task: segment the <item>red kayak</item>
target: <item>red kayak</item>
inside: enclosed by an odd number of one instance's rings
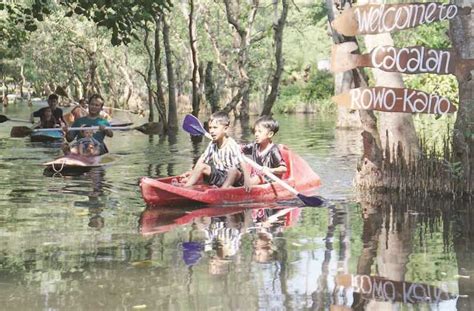
[[[164,178],[154,179],[145,177],[141,179],[140,185],[142,196],[148,205],[172,206],[181,206],[203,204],[234,204],[275,201],[293,198],[294,195],[276,183],[267,183],[251,187],[251,192],[246,192],[244,187],[236,187],[224,189],[214,187],[204,184],[198,184],[190,188],[185,188],[178,182],[179,178],[175,176]],[[287,165],[288,172],[281,178],[287,183],[299,192],[303,192],[312,190],[321,184],[319,177],[303,159],[283,145],[280,145],[280,150]]]

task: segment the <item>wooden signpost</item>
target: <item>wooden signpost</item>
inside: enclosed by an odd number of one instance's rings
[[[459,15],[470,14],[470,8],[462,8],[455,5],[432,2],[433,3],[418,3],[385,5],[371,4],[356,6],[346,10],[334,20],[332,24],[335,30],[346,36],[352,36],[364,34],[376,34],[411,28],[421,25],[438,21],[449,20]]]
[[[352,89],[348,92],[334,96],[332,100],[338,104],[354,110],[374,110],[386,112],[421,113],[442,114],[451,113],[456,111],[456,107],[446,98],[436,95],[426,93],[422,91],[404,88],[374,87],[370,88],[360,88]]]
[[[335,281],[336,285],[345,288],[353,288],[354,292],[358,293],[369,299],[388,301],[394,301],[413,304],[418,303],[426,303],[437,304],[443,301],[456,299],[456,296],[440,288],[427,284],[406,282],[400,281],[395,281],[384,278],[365,275],[357,275],[346,274],[342,275],[337,275]]]
[[[357,67],[371,67],[390,72],[398,72],[407,74],[430,73],[443,75],[446,74],[453,74],[474,68],[474,59],[464,60],[458,58],[456,54],[449,50],[442,50],[426,48],[422,46],[417,46],[402,48],[396,48],[392,46],[379,46],[375,48],[368,54],[352,54],[353,51],[357,50],[357,46],[355,42],[346,42],[332,47],[331,66],[331,70],[335,73],[353,69]]]
[[[379,46],[375,48],[368,54],[352,54],[357,48],[356,42],[346,42],[332,47],[331,71],[335,72],[341,72],[359,67],[371,67],[390,72],[398,72],[408,74],[428,73],[439,74],[454,74],[458,77],[467,75],[474,67],[474,59],[466,60],[460,58],[451,51],[432,49],[421,46],[398,48],[391,46]],[[352,7],[343,11],[332,23],[334,29],[343,35],[350,36],[365,34],[377,34],[410,28],[438,21],[449,20],[459,15],[470,14],[471,8],[462,8],[455,5],[432,2],[428,3],[393,4],[370,4]],[[337,95],[332,98],[336,103],[354,109],[375,110],[389,112],[422,113],[443,114],[455,112],[456,108],[447,98],[411,89],[383,87],[378,87],[353,89],[346,93]]]

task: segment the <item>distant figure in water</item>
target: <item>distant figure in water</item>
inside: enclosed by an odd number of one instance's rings
[[[44,108],[41,116],[40,117],[40,123],[39,128],[54,128],[58,126],[58,123],[53,114],[52,110],[49,106]]]
[[[50,109],[52,112],[53,116],[56,121],[57,126],[62,126],[66,123],[63,117],[63,112],[61,108],[57,107],[59,96],[55,94],[50,94],[48,98],[48,107],[44,107],[32,113],[31,118],[32,124],[34,121],[34,117],[38,117],[41,119],[45,117],[43,115],[45,110]]]

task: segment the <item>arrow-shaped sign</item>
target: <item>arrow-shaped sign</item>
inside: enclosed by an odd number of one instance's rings
[[[350,109],[360,110],[375,110],[387,112],[421,113],[442,114],[451,113],[457,110],[455,106],[446,98],[433,94],[429,94],[422,91],[404,88],[374,87],[370,88],[360,88],[352,89],[348,92],[334,96],[331,99],[338,104],[346,107]]]
[[[469,14],[472,8],[468,7],[462,8],[456,5],[439,3],[431,2],[433,3],[419,3],[382,5],[372,4],[357,6],[347,9],[333,21],[332,25],[337,32],[347,36],[352,36],[362,34],[375,34],[395,31],[415,27],[419,25],[426,24],[438,21],[453,19],[455,16]]]
[[[443,74],[454,74],[462,70],[474,68],[474,59],[460,59],[451,50],[442,50],[426,48],[422,46],[416,46],[401,48],[396,48],[392,46],[379,46],[375,48],[368,54],[351,54],[358,49],[356,42],[347,42],[332,46],[331,69],[334,72],[341,72],[359,67],[371,67],[391,72],[398,72],[408,74],[426,73]]]

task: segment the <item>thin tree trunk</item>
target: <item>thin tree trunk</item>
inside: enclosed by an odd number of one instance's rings
[[[219,110],[219,100],[218,95],[216,91],[215,85],[212,74],[213,67],[213,63],[212,62],[208,62],[206,67],[205,78],[205,84],[206,98],[211,108],[211,112],[213,113]]]
[[[119,98],[118,94],[118,90],[114,76],[113,71],[112,65],[110,59],[109,59],[103,55],[104,59],[104,68],[106,75],[107,73],[107,78],[109,85],[110,93],[108,97],[112,99],[112,107],[114,108],[118,107],[118,98]]]
[[[456,74],[459,86],[459,96],[460,102],[454,127],[453,140],[453,148],[456,160],[461,163],[463,171],[463,179],[467,186],[466,188],[472,190],[473,176],[473,167],[472,169],[474,146],[474,138],[473,134],[474,130],[474,80],[471,72],[464,71]],[[454,49],[461,59],[474,59],[474,34],[472,30],[474,27],[474,15],[471,11],[470,15],[459,16],[450,21],[450,35]],[[454,5],[472,7],[472,1],[462,0],[455,0]]]
[[[130,74],[127,69],[128,65],[128,54],[129,53],[125,52],[123,63],[121,63],[118,67],[120,71],[121,72],[126,84],[126,91],[124,91],[124,96],[123,100],[124,104],[124,109],[130,109],[129,105],[130,99],[134,91],[134,85],[131,78]]]
[[[273,26],[274,32],[275,57],[276,65],[271,84],[271,90],[270,94],[266,98],[261,115],[270,115],[273,106],[277,98],[282,74],[283,70],[284,62],[282,50],[283,32],[288,12],[288,4],[287,0],[282,0],[282,11],[279,19],[276,12]],[[275,11],[278,12],[278,0],[274,0]]]
[[[154,65],[153,62],[154,58],[148,43],[149,31],[146,26],[144,30],[145,30],[144,45],[146,50],[149,58],[149,62],[147,70],[147,75],[145,76],[144,74],[144,79],[146,83],[147,87],[148,95],[149,113],[149,116],[148,121],[153,123],[154,119],[154,115],[153,106],[154,100],[153,91],[151,85],[153,69]]]
[[[24,97],[23,86],[25,85],[26,81],[24,74],[24,66],[22,63],[20,66],[20,76],[21,78],[19,86],[20,86],[20,95],[22,99]]]
[[[160,38],[161,24],[160,17],[156,16],[154,17],[155,23],[155,29],[154,48],[155,46],[154,55],[154,65],[156,80],[157,94],[155,103],[157,107],[159,118],[159,122],[163,123],[163,128],[166,133],[168,121],[167,123],[166,107],[163,88],[162,87],[161,58],[161,51]]]
[[[237,33],[239,38],[238,67],[239,75],[238,92],[226,106],[223,110],[228,111],[234,110],[239,102],[235,100],[239,100],[241,104],[240,109],[240,117],[244,118],[248,118],[249,112],[250,81],[247,73],[248,51],[250,44],[250,35],[255,19],[259,1],[255,0],[252,1],[252,8],[248,16],[247,28],[245,28],[239,23],[240,14],[233,9],[239,9],[238,3],[231,3],[231,0],[224,0],[226,11],[227,21],[233,26]]]
[[[192,55],[192,63],[193,67],[192,74],[192,114],[197,117],[199,114],[199,83],[198,79],[199,67],[197,51],[196,43],[197,39],[196,34],[196,26],[194,22],[194,0],[189,0],[189,7],[190,9],[188,17],[188,24],[189,38]]]
[[[176,93],[174,72],[172,59],[172,55],[170,43],[169,32],[169,26],[165,14],[162,15],[163,21],[163,43],[165,52],[166,60],[167,73],[168,87],[168,128],[174,129],[178,128],[177,106],[176,101]]]

